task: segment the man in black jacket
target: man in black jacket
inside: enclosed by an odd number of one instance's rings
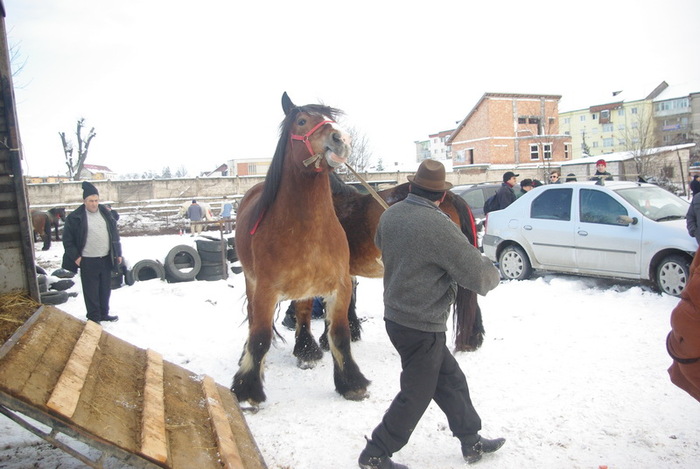
[[[516,184],[519,174],[516,174],[511,171],[507,171],[503,176],[503,182],[501,187],[496,194],[497,206],[496,210],[500,210],[504,209],[514,202],[517,198],[513,188]]]
[[[111,270],[122,262],[121,244],[116,222],[107,208],[99,203],[99,193],[95,186],[86,181],[82,183],[84,203],[66,217],[63,234],[64,253],[62,267],[73,272],[80,270],[80,275],[84,299],[87,311],[87,319],[99,323],[103,321],[118,321],[118,316],[109,316],[109,303],[111,292]]]

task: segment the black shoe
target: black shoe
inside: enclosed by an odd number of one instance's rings
[[[285,317],[282,322],[282,325],[291,330],[295,330],[296,328],[296,319],[294,314],[290,314],[288,311],[285,315]]]
[[[358,460],[359,467],[362,469],[408,469],[408,467],[402,464],[394,463],[387,455],[381,456],[370,456],[366,454],[366,449],[361,454]]]
[[[119,317],[115,315],[113,316],[108,315],[101,318],[102,321],[115,322],[119,320]]]
[[[478,435],[472,435],[472,436],[461,439],[462,445],[462,451],[465,461],[469,464],[475,463],[481,459],[483,453],[492,453],[498,450],[505,442],[504,438],[489,439],[483,438]]]

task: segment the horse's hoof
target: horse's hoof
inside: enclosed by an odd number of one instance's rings
[[[303,360],[299,357],[297,360],[297,367],[304,370],[309,369],[311,369],[315,368],[317,361],[307,361]]]
[[[365,389],[360,389],[358,390],[354,390],[346,392],[343,396],[345,399],[353,401],[360,401],[365,399],[369,397],[369,392]]]

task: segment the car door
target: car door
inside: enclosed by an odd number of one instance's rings
[[[533,265],[537,268],[551,268],[557,270],[569,270],[575,268],[575,262],[572,219],[572,187],[563,187],[544,190],[531,202],[529,216],[523,225],[523,237],[529,242],[533,259]]]
[[[580,188],[578,195],[578,221],[575,234],[576,254],[577,264],[582,273],[591,273],[607,275],[621,275],[627,277],[638,277],[640,272],[642,227],[643,220],[639,219],[637,224],[628,224],[621,220],[621,216],[630,217],[629,210],[619,201],[609,194],[596,188]]]

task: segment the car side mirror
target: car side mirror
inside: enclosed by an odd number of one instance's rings
[[[622,225],[635,225],[639,222],[637,217],[630,217],[625,215],[621,215],[617,217],[617,222]]]

